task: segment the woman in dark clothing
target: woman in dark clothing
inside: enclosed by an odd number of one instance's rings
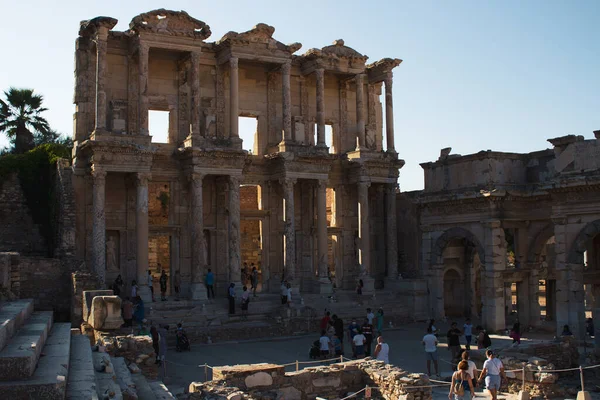
[[[150,327],[150,332],[152,339],[152,344],[156,357],[155,364],[159,364],[159,336],[157,328],[152,324],[151,329]]]
[[[121,292],[121,288],[122,288],[124,283],[120,274],[119,274],[115,280],[112,287],[113,291],[113,294],[116,296],[120,296]]]

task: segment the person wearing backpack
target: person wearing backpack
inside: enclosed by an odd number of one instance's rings
[[[458,365],[458,370],[453,373],[452,378],[449,395],[448,394],[449,399],[452,399],[454,394],[454,400],[470,400],[475,394],[474,389],[473,382],[470,375],[468,371],[469,365],[467,361],[461,361]]]
[[[502,379],[506,380],[506,378],[503,363],[498,359],[494,357],[494,353],[490,350],[486,350],[486,354],[487,360],[483,363],[483,368],[479,377],[478,382],[479,384],[485,378],[486,387],[492,396],[492,400],[497,400],[497,392],[500,390]]]
[[[491,344],[491,339],[488,334],[483,328],[480,324],[476,329],[478,333],[477,340],[478,349],[486,349],[490,347],[491,347],[492,343]]]

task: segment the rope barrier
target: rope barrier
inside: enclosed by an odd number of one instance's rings
[[[362,392],[363,392],[367,389],[366,387],[364,388],[359,391],[354,393],[349,396],[345,397],[339,400],[345,400],[349,399],[353,397],[355,397]]]

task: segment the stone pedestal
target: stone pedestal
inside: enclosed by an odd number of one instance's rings
[[[92,299],[91,311],[88,318],[88,322],[95,330],[112,330],[120,328],[124,322],[121,316],[121,299],[117,296],[97,296]]]

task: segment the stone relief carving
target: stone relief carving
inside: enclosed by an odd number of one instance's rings
[[[175,11],[163,9],[157,9],[137,16],[132,19],[129,25],[131,31],[139,33],[145,31],[176,36],[187,36],[203,40],[208,38],[211,34],[210,26],[205,23],[190,16],[184,11]]]

